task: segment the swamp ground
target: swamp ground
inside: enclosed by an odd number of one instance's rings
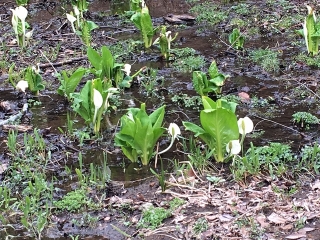
[[[65,98],[56,93],[61,81],[54,74],[63,70],[71,72],[80,67],[89,67],[86,48],[72,30],[64,14],[72,9],[69,1],[31,1],[27,6],[29,13],[27,21],[34,32],[29,45],[24,51],[17,47],[11,24],[11,10],[17,6],[14,1],[4,0],[0,2],[0,103],[0,119],[4,120],[20,112],[23,104],[28,103],[28,110],[16,124],[20,131],[8,132],[15,126],[0,126],[0,198],[1,202],[0,239],[246,239],[319,239],[320,183],[318,172],[320,164],[319,131],[318,123],[305,127],[293,123],[292,115],[297,112],[306,112],[319,116],[319,76],[320,58],[308,56],[304,40],[297,32],[301,27],[308,10],[303,1],[212,1],[162,0],[146,1],[155,26],[166,25],[167,29],[179,35],[172,45],[172,56],[169,61],[163,61],[157,48],[144,49],[139,33],[126,14],[129,9],[129,1],[91,0],[85,17],[100,26],[92,32],[91,46],[96,49],[107,45],[120,63],[131,63],[133,72],[146,66],[146,72],[134,79],[131,87],[122,91],[119,98],[115,98],[116,111],[111,111],[103,123],[100,138],[95,138],[80,117],[75,115]],[[183,120],[199,123],[200,99],[192,86],[192,70],[206,71],[213,59],[220,71],[230,75],[222,89],[222,98],[238,102],[237,113],[239,117],[250,116],[256,128],[245,139],[245,149],[250,149],[250,142],[257,147],[270,147],[270,143],[281,143],[265,150],[260,148],[262,153],[257,165],[238,165],[237,169],[230,167],[231,163],[215,163],[201,143],[190,144],[190,134],[182,129],[182,139],[162,158],[166,169],[167,190],[162,194],[158,179],[149,171],[150,166],[160,173],[160,163],[151,162],[148,167],[132,163],[123,156],[120,149],[114,146],[113,137],[119,126],[119,120],[128,107],[138,107],[144,101],[149,111],[166,104],[165,126],[175,121],[180,127]],[[24,68],[39,64],[45,88],[38,96],[20,93],[11,86],[9,78],[16,82],[23,79]],[[229,45],[228,37],[234,28],[239,28],[245,37],[244,50],[236,50]],[[167,22],[164,17],[182,15],[195,16],[195,21]],[[165,148],[169,141],[163,138],[160,147]],[[14,137],[17,143],[10,149]],[[151,211],[143,210],[151,206],[155,207]],[[13,73],[8,71],[14,62]],[[317,6],[315,0],[307,3]],[[83,79],[77,91],[85,84]],[[105,181],[98,181],[97,174]],[[266,165],[266,157],[272,157]]]

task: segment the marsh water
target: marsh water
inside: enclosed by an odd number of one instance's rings
[[[292,114],[299,111],[307,111],[317,115],[318,111],[314,106],[318,99],[315,95],[302,100],[292,93],[304,78],[315,78],[320,71],[305,67],[300,69],[296,66],[292,67],[288,59],[304,49],[301,45],[296,47],[290,45],[289,35],[285,32],[260,35],[248,39],[245,44],[245,51],[240,53],[231,50],[226,42],[226,33],[231,27],[227,24],[222,24],[217,27],[194,23],[182,26],[174,23],[166,23],[168,27],[179,34],[173,48],[194,48],[198,55],[204,56],[206,64],[202,69],[206,70],[213,58],[217,61],[220,71],[231,76],[223,87],[223,94],[236,97],[241,93],[246,92],[250,98],[239,102],[237,113],[239,117],[249,116],[255,122],[255,132],[265,131],[257,137],[248,135],[248,143],[252,141],[259,146],[272,142],[289,143],[295,151],[304,144],[318,140],[319,129],[314,125],[311,130],[301,134],[300,129],[292,124]],[[162,98],[146,95],[140,84],[134,84],[130,89],[126,89],[121,97],[123,103],[117,111],[109,114],[107,123],[111,128],[103,131],[111,140],[93,144],[90,140],[85,140],[83,145],[70,144],[72,148],[83,152],[83,162],[87,167],[91,163],[98,164],[102,162],[107,151],[107,160],[113,181],[122,182],[133,192],[139,189],[140,180],[153,176],[149,169],[131,163],[112,147],[113,144],[111,138],[119,125],[119,120],[128,107],[139,107],[141,102],[146,102],[149,111],[162,104],[166,104],[166,113],[165,124],[176,121],[180,126],[182,121],[191,121],[199,123],[199,109],[188,108],[171,101],[173,97],[180,94],[196,96],[191,83],[192,72],[183,73],[173,66],[173,62],[166,62],[159,58],[155,50],[145,52],[139,51],[126,60],[133,64],[133,72],[144,66],[156,69],[159,76],[163,77],[163,84],[156,89],[156,94]],[[44,52],[48,46],[55,47],[60,44],[57,62],[64,58],[66,50],[71,51],[77,56],[82,55],[78,41],[69,32],[64,14],[71,9],[69,1],[47,1],[33,0],[28,4],[29,14],[28,21],[34,30],[34,40]],[[74,128],[83,128],[84,122],[74,115],[63,97],[59,96],[55,91],[60,82],[53,76],[54,70],[49,66],[41,69],[46,83],[47,89],[38,96],[31,99],[42,104],[32,104],[29,110],[32,114],[28,123],[34,128],[47,129],[54,140],[59,141],[61,129],[66,129],[68,113],[75,119]],[[110,45],[126,39],[139,39],[139,33],[120,16],[129,9],[129,1],[118,1],[94,0],[89,2],[89,10],[87,16],[101,27],[93,35],[94,46]],[[123,235],[107,224],[91,229],[84,229],[66,222],[61,229],[50,229],[42,239],[65,239],[72,234],[85,236],[81,239],[122,239]],[[172,14],[189,14],[191,5],[183,1],[155,0],[157,1],[146,1],[155,25],[165,23],[163,17]],[[248,51],[259,48],[276,48],[282,53],[280,70],[273,72],[267,72],[256,66],[248,57]],[[1,80],[0,101],[21,102],[21,96],[7,83],[7,73],[3,71]],[[0,4],[0,11],[2,22],[0,32],[11,31],[10,20],[10,8],[14,8],[15,1],[2,0]],[[173,150],[163,157],[168,160],[173,159],[187,160],[187,156]],[[17,239],[33,239],[24,236],[25,231],[7,230],[6,234],[21,236]],[[2,132],[0,138],[0,151],[6,152],[6,133]],[[237,5],[237,2],[213,2],[227,8]],[[73,167],[77,165],[76,152],[66,163]],[[87,60],[72,63],[73,68],[87,63]],[[72,66],[66,65],[56,67],[57,72]],[[173,163],[167,160],[166,167],[172,168]],[[8,43],[9,39],[1,37],[2,43]],[[110,213],[105,208],[102,218]],[[16,55],[11,60],[18,60],[20,56]],[[251,5],[253,1],[240,1]],[[39,63],[46,64],[45,58]],[[28,65],[27,60],[20,65]],[[164,140],[163,147],[169,142]],[[200,32],[201,28],[208,29]],[[5,236],[0,234],[2,240]]]

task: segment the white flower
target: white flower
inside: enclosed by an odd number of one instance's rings
[[[31,67],[33,71],[37,74],[41,73],[40,72],[39,62],[38,64],[37,62],[37,66],[38,67],[34,66]]]
[[[72,23],[72,24],[76,21],[76,17],[73,16],[73,15],[66,13],[66,14],[68,21]]]
[[[13,14],[12,19],[12,23],[15,34],[17,35],[19,34],[18,30],[18,26],[19,24],[18,19],[20,19],[22,28],[23,40],[21,41],[23,41],[22,45],[25,46],[25,20],[27,16],[28,12],[26,8],[22,6],[20,6],[14,9],[9,9],[11,10]],[[17,37],[18,45],[19,43],[20,45],[18,35]]]
[[[25,36],[27,39],[27,41],[29,41],[33,34],[33,30],[30,31],[25,34]]]
[[[115,93],[118,93],[118,89],[116,88],[110,88],[106,91],[108,91],[108,94],[107,95],[105,104],[104,109],[107,109],[109,106],[109,101],[108,101],[111,96]]]
[[[131,70],[131,65],[129,64],[124,64],[123,69],[120,70],[124,71],[127,76],[130,76]]]
[[[93,101],[95,108],[94,116],[93,121],[94,124],[95,122],[97,113],[100,107],[102,106],[103,102],[103,98],[101,94],[98,90],[94,89],[93,90]]]
[[[75,4],[73,7],[75,15],[78,16],[80,15],[80,12],[77,6]]]
[[[240,153],[241,151],[241,146],[239,140],[232,140],[226,145],[226,149],[227,153],[229,153],[233,155],[236,155]]]
[[[171,135],[173,139],[177,138],[178,135],[181,135],[181,133],[180,129],[178,125],[174,123],[170,123],[168,130],[169,134]]]
[[[26,8],[22,6],[20,6],[16,8],[15,11],[16,16],[24,23],[27,16],[28,12]]]
[[[16,88],[18,91],[21,91],[25,93],[25,91],[28,87],[28,82],[24,80],[21,80],[17,83]]]
[[[177,138],[177,136],[181,134],[180,128],[179,128],[177,124],[173,123],[170,123],[168,130],[169,134],[172,136],[171,139],[170,145],[164,150],[158,153],[159,155],[164,153],[168,151],[172,146],[174,142],[175,138]]]
[[[155,45],[159,43],[160,37],[158,37],[158,39],[157,37],[153,43],[153,45]]]
[[[243,135],[249,133],[253,131],[253,127],[254,127],[252,120],[248,117],[243,117],[245,118],[240,118],[238,121],[238,123],[239,133]]]
[[[18,18],[16,14],[16,10],[12,9],[10,9],[12,12],[13,13],[12,18],[12,24],[15,34],[18,34],[18,27],[17,29],[18,25]]]
[[[26,8],[22,6],[20,6],[16,8],[14,14],[16,14],[17,17],[21,20],[22,30],[23,34],[25,34],[25,20],[27,16],[28,12]]]
[[[67,13],[66,15],[68,20],[71,24],[73,32],[76,33],[75,26],[74,28],[74,23],[77,19],[72,15]]]

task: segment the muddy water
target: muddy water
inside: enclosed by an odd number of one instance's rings
[[[265,98],[269,96],[274,96],[275,93],[281,91],[278,80],[269,79],[259,73],[247,74],[240,74],[243,65],[237,65],[235,56],[224,54],[227,48],[216,33],[207,34],[204,36],[198,36],[196,32],[198,25],[184,30],[179,30],[179,38],[184,40],[177,47],[190,47],[195,49],[200,53],[205,56],[208,63],[213,59],[216,59],[222,72],[232,75],[224,88],[224,92],[231,92],[235,95],[245,87],[249,89],[248,94],[260,98]],[[186,93],[191,95],[195,95],[194,91],[190,90],[191,74],[182,74],[173,70],[170,66],[170,63],[166,63],[153,59],[152,61],[142,62],[135,62],[134,67],[136,69],[146,66],[157,69],[165,78],[164,88],[168,90],[165,97],[168,112],[183,111],[183,114],[168,114],[165,121],[169,123],[173,121],[181,123],[183,121],[189,120],[198,121],[198,112],[188,109],[176,109],[176,105],[169,100],[177,93]],[[35,105],[31,108],[32,116],[31,124],[39,129],[50,128],[51,133],[57,134],[60,133],[59,128],[65,129],[66,123],[66,114],[69,109],[62,98],[56,94],[49,93],[39,97],[40,105]],[[259,122],[257,129],[273,129],[266,132],[261,139],[252,139],[258,144],[263,144],[270,141],[278,141],[289,135],[288,141],[298,142],[300,136],[294,132],[279,125],[264,121],[260,123],[258,108],[256,113],[251,111],[250,106],[245,106],[239,110],[239,116],[252,115],[255,123]],[[39,24],[44,24],[56,17],[62,18],[66,8],[71,8],[65,1],[59,3],[38,1],[31,1],[34,7],[30,12],[31,18],[30,23]],[[152,16],[156,18],[160,18],[170,13],[179,14],[188,13],[189,5],[182,1],[159,1],[147,1]],[[109,16],[128,10],[128,1],[107,1],[97,0],[91,2],[89,11],[94,15]],[[109,160],[110,167],[112,170],[114,179],[119,180],[124,180],[137,179],[133,174],[122,174],[123,165],[129,165],[126,161],[123,162],[119,157],[110,155]],[[150,110],[154,101],[158,101],[138,95],[138,88],[132,88],[125,93],[121,98],[129,101],[134,100],[135,105],[138,107],[141,101],[148,102]],[[280,42],[280,38],[260,38],[252,40],[246,48],[268,47]],[[294,109],[284,111],[278,110],[274,114],[273,119],[285,125],[290,126],[290,120],[291,112],[297,111]],[[91,149],[85,156],[84,162],[89,163],[95,159],[97,163],[102,161],[103,151],[100,149]],[[125,111],[120,109],[116,114],[112,113],[108,118],[112,126],[117,126],[120,117]],[[14,100],[15,95],[3,93],[2,98],[9,100]],[[14,5],[14,1],[4,1],[3,4]],[[121,36],[125,38],[131,37],[132,33],[128,33]],[[81,126],[82,122],[78,119],[79,124],[74,127]],[[277,136],[274,135],[274,131],[277,131]],[[55,28],[60,26],[53,24]],[[129,106],[125,105],[124,109]]]
[[[176,47],[189,47],[193,48],[206,57],[207,65],[214,59],[218,62],[219,68],[223,73],[230,74],[231,78],[226,82],[223,91],[237,96],[239,92],[246,91],[250,96],[265,99],[286,92],[286,86],[280,84],[276,77],[281,77],[282,73],[272,76],[262,71],[251,68],[246,61],[238,62],[236,55],[226,53],[227,47],[215,32],[200,36],[195,33],[199,26],[192,26],[182,30],[178,30],[180,40]],[[290,105],[280,99],[269,104],[269,114],[264,106],[253,106],[249,104],[242,104],[238,109],[238,117],[250,116],[254,121],[256,130],[264,130],[265,132],[261,137],[255,138],[248,137],[248,141],[253,141],[255,145],[264,145],[272,141],[290,143],[295,150],[310,141],[294,130],[291,121],[291,115],[298,111],[309,111],[308,107],[301,107],[301,105]],[[167,91],[163,94],[167,112],[165,120],[166,127],[171,122],[177,122],[180,126],[182,121],[190,121],[199,122],[198,111],[178,107],[170,98],[179,93],[185,93],[189,95],[197,95],[190,87],[192,73],[183,74],[175,71],[170,63],[166,63],[153,57],[147,61],[132,60],[134,71],[144,66],[155,68],[165,79],[163,88]],[[111,170],[111,179],[115,181],[125,181],[128,186],[136,186],[141,179],[146,179],[152,175],[148,168],[133,164],[123,158],[116,150],[111,147],[112,143],[107,141],[96,147],[83,149],[83,160],[85,167],[91,164],[101,165],[106,151],[110,152],[107,156],[108,165]],[[30,110],[32,114],[30,125],[42,129],[48,128],[52,134],[60,134],[59,128],[65,129],[67,122],[67,112],[71,110],[65,103],[63,98],[52,92],[44,92],[42,96],[32,99],[42,103],[38,105],[34,103]],[[66,1],[55,2],[31,0],[35,7],[30,12],[31,16],[30,23],[36,26],[46,26],[51,31],[60,27],[65,22],[64,13],[64,8],[70,9]],[[120,97],[125,103],[116,113],[112,113],[109,117],[109,123],[111,130],[104,131],[105,136],[112,138],[121,116],[127,107],[139,107],[141,102],[146,102],[149,111],[159,104],[160,100],[141,95],[138,86],[133,86]],[[93,19],[98,16],[104,26],[100,31],[109,31],[113,27],[108,28],[108,20],[112,16],[128,9],[128,1],[114,1],[96,0],[89,3]],[[147,1],[151,14],[157,21],[162,22],[162,17],[170,13],[178,14],[187,13],[189,6],[184,1],[164,0],[151,1]],[[64,230],[49,229],[47,239],[67,239],[61,233],[90,235],[111,236],[115,239],[122,239],[122,235],[108,225],[94,231],[79,229],[73,229],[73,226],[66,224]],[[268,38],[255,38],[246,45],[248,49],[272,47],[282,42],[283,36]],[[18,96],[11,90],[1,90],[0,100],[16,101]],[[139,38],[139,33],[118,31],[121,33],[112,35],[118,39]],[[171,167],[169,159],[177,158],[185,160],[186,156],[179,155],[175,152],[168,152],[165,156],[165,162]],[[78,122],[74,125],[75,129],[84,127],[81,119],[75,118]],[[317,128],[312,133],[308,133],[311,139],[320,133]],[[4,1],[0,2],[10,7],[14,6],[14,1]],[[5,135],[1,139],[0,151],[5,148]],[[108,42],[107,38],[101,37],[98,41],[101,45]],[[11,234],[24,236],[24,232],[17,231]],[[284,49],[283,58],[291,54]],[[78,165],[74,162],[67,163],[74,168]],[[92,237],[87,239],[109,239],[102,237]],[[165,147],[169,142],[165,141],[161,147]],[[76,148],[82,150],[81,146],[74,145]],[[263,120],[263,118],[272,120],[273,122]],[[292,49],[289,51],[297,51],[300,49]],[[57,22],[51,22],[54,17]],[[70,187],[69,182],[66,188]],[[0,239],[5,237],[0,235]]]

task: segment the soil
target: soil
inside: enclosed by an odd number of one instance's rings
[[[108,167],[111,171],[111,179],[103,189],[88,189],[91,198],[97,201],[102,197],[99,209],[91,210],[84,209],[79,212],[52,212],[40,239],[58,239],[95,239],[262,239],[319,239],[320,229],[319,211],[320,179],[315,172],[308,171],[298,174],[287,172],[281,176],[276,177],[263,173],[257,176],[249,176],[241,181],[235,181],[229,168],[230,163],[217,164],[212,161],[214,168],[196,174],[190,170],[181,177],[176,171],[173,160],[188,161],[188,156],[184,154],[181,142],[175,145],[174,149],[164,155],[167,185],[167,191],[161,192],[158,179],[149,171],[150,166],[160,172],[160,164],[154,165],[153,160],[148,167],[130,163],[114,145],[112,139],[118,128],[119,120],[128,107],[139,106],[142,101],[147,103],[148,112],[166,103],[166,125],[171,122],[192,121],[198,123],[199,109],[183,106],[181,102],[172,102],[172,98],[181,94],[196,95],[191,83],[192,73],[180,71],[174,64],[183,65],[179,58],[173,58],[167,62],[161,58],[158,49],[144,50],[141,44],[131,52],[118,58],[120,62],[133,64],[133,73],[142,67],[158,69],[158,76],[164,76],[164,85],[157,85],[149,96],[139,80],[135,79],[131,88],[124,91],[121,96],[121,103],[116,112],[112,112],[103,126],[110,126],[102,130],[101,139],[88,138],[81,145],[80,137],[72,137],[62,133],[60,129],[66,130],[67,114],[72,113],[71,106],[55,92],[60,83],[54,72],[89,66],[84,46],[72,30],[65,17],[65,13],[71,11],[71,5],[66,1],[51,1],[31,0],[28,5],[29,14],[27,21],[34,30],[33,37],[27,50],[22,53],[16,44],[11,24],[11,9],[16,7],[15,1],[3,0],[0,4],[1,75],[0,80],[0,120],[4,120],[19,113],[24,103],[29,103],[29,108],[19,122],[19,143],[23,145],[24,132],[32,133],[37,128],[51,151],[53,161],[46,166],[48,179],[54,179],[54,187],[63,190],[55,192],[54,199],[60,199],[66,193],[78,187],[78,179],[75,172],[66,177],[65,166],[75,169],[79,167],[78,156],[80,151],[83,157],[84,173],[88,175],[91,163],[99,165],[107,152]],[[202,2],[190,3],[186,1],[158,0],[146,2],[155,25],[166,24],[171,31],[180,32],[173,48],[192,48],[205,58],[205,65],[200,70],[206,70],[214,58],[220,71],[231,76],[223,87],[223,95],[240,98],[237,113],[241,117],[248,115],[255,122],[255,132],[264,131],[263,135],[256,137],[249,135],[244,144],[247,149],[251,141],[259,147],[272,142],[288,143],[296,153],[304,146],[319,142],[319,128],[317,124],[308,131],[292,124],[292,114],[298,111],[306,111],[318,116],[319,97],[318,92],[319,67],[310,65],[297,57],[301,53],[306,53],[306,48],[302,37],[294,32],[300,28],[307,11],[303,1],[209,1],[218,6],[219,11],[226,11],[229,17],[213,25],[209,22],[193,20],[197,15],[189,9]],[[91,0],[85,18],[98,24],[100,28],[92,33],[92,46],[97,49],[104,45],[111,46],[128,39],[139,40],[140,35],[134,26],[123,14],[129,10],[128,1]],[[46,88],[39,96],[17,92],[9,82],[9,67],[14,62],[16,73],[29,66],[39,64]],[[170,210],[169,202],[175,198],[183,199],[185,203],[174,210],[156,230],[137,226],[147,202],[155,206]],[[0,222],[0,239],[36,239],[20,223],[21,211],[13,216],[1,208],[8,223]],[[13,126],[0,126],[0,183],[10,180],[12,156],[7,147],[8,130]],[[279,53],[279,62],[277,71],[268,71],[250,58],[250,51],[260,48],[273,50]],[[229,46],[227,39],[234,26],[232,19],[251,20],[240,29],[247,35],[244,50],[238,51]],[[76,121],[72,128],[86,131],[84,122],[78,117],[74,117]],[[209,174],[221,178],[222,182],[214,183],[205,177]],[[91,223],[84,220],[84,213],[97,220]],[[169,140],[163,139],[159,147],[167,146]],[[178,20],[164,21],[168,17],[175,16]],[[284,19],[291,17],[290,24],[285,24]],[[202,226],[202,231],[197,232],[195,226]],[[85,85],[83,80],[77,90]],[[200,220],[206,221],[203,225],[199,224]]]

